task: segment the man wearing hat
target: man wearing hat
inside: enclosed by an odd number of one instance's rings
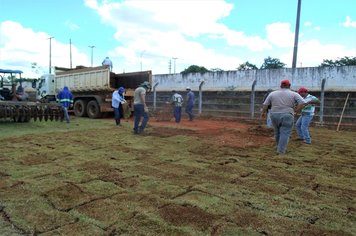
[[[134,93],[134,126],[133,131],[134,129],[134,134],[139,134],[143,132],[146,126],[149,119],[148,110],[148,108],[146,104],[146,92],[150,90],[151,86],[149,82],[145,81],[137,88],[136,89]],[[142,116],[143,118],[142,123],[141,120]]]
[[[263,103],[262,113],[261,116],[266,119],[267,110],[269,105],[271,105],[271,116],[272,124],[274,129],[275,139],[277,146],[277,154],[285,154],[287,149],[288,144],[294,122],[294,115],[295,111],[299,111],[305,106],[306,102],[302,97],[302,96],[295,92],[290,90],[291,84],[289,80],[282,80],[281,82],[280,89],[272,92],[268,95],[266,99]]]
[[[185,111],[188,115],[189,117],[189,121],[193,121],[194,116],[193,114],[194,98],[195,100],[194,95],[194,94],[191,89],[192,88],[188,87],[186,89],[187,93],[186,98],[187,104],[185,110]]]
[[[311,144],[311,139],[309,130],[309,126],[313,118],[315,110],[315,104],[319,104],[320,102],[318,98],[308,93],[308,91],[306,88],[302,87],[303,88],[298,89],[298,93],[302,96],[307,103],[307,105],[302,109],[301,114],[296,123],[296,128],[298,136],[298,140],[302,140],[303,142],[307,144]]]
[[[126,102],[124,95],[125,90],[124,87],[120,87],[112,93],[112,106],[114,110],[114,114],[115,120],[117,126],[120,126],[121,116],[123,115],[123,111],[122,104]]]

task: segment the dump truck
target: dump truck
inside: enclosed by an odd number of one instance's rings
[[[37,101],[36,96],[36,90],[34,90],[34,96],[32,96],[26,92],[22,86],[22,80],[21,76],[23,72],[19,70],[0,69],[0,120],[5,120],[19,122],[29,122],[31,119],[40,121],[45,120],[45,121],[50,120],[63,121],[64,116],[63,107],[56,103],[41,103]]]
[[[58,93],[65,85],[72,91],[74,103],[73,108],[74,115],[78,117],[100,118],[106,113],[114,111],[111,105],[113,91],[121,87],[125,87],[125,98],[132,110],[134,91],[141,83],[146,82],[152,83],[152,71],[144,71],[118,74],[111,72],[107,66],[99,66],[97,67],[78,67],[73,69],[56,67],[54,70],[55,74],[48,74],[41,77],[38,87],[38,96],[41,101],[48,102],[55,100]]]

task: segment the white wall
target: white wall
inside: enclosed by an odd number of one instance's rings
[[[274,89],[278,89],[280,85],[280,81],[284,79],[289,79],[292,84],[292,89],[296,90],[301,87],[305,87],[312,91],[320,91],[322,82],[322,78],[326,80],[325,87],[326,91],[340,91],[356,92],[356,66],[344,66],[340,67],[322,67],[299,68],[295,69],[293,74],[293,69],[289,68],[268,70],[227,71],[223,72],[211,72],[202,74],[198,73],[190,74],[183,76],[180,74],[173,74],[153,75],[153,86],[158,82],[157,91],[170,91],[174,89],[183,91],[188,85],[192,90],[197,91],[201,82],[204,80],[203,91],[250,91],[254,80],[257,82],[255,89],[258,91],[265,91],[270,88]]]

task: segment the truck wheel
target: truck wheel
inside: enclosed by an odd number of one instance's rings
[[[74,112],[75,116],[80,117],[86,117],[87,115],[87,101],[79,99],[80,100],[76,100],[74,104]]]
[[[87,108],[87,113],[89,118],[94,118],[92,119],[99,118],[103,115],[102,114],[100,111],[100,109],[99,105],[96,100],[92,100],[88,103]]]

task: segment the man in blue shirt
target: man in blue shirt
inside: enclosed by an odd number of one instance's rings
[[[110,69],[111,72],[113,67],[112,61],[108,58],[110,57],[107,57],[103,60],[102,65],[104,66],[108,66]]]
[[[112,95],[112,106],[114,110],[114,114],[116,125],[116,126],[120,126],[121,116],[122,112],[120,112],[120,110],[122,111],[122,103],[125,103],[126,101],[124,97],[125,88],[121,87],[117,89],[119,90],[115,90]]]
[[[59,102],[62,106],[64,110],[64,117],[67,123],[70,123],[70,117],[69,119],[68,109],[73,106],[73,96],[68,87],[67,86],[63,86],[65,87],[58,93],[57,98],[57,102]]]
[[[194,100],[195,98],[194,99],[194,94],[189,86],[188,88],[187,86],[186,91],[188,92],[186,96],[186,99],[187,103],[185,111],[188,115],[189,117],[189,121],[193,121],[194,116],[193,113]]]

